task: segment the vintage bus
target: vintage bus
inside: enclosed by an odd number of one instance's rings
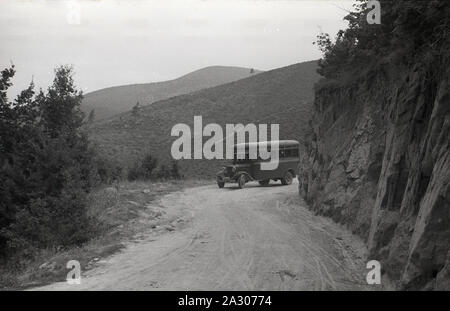
[[[243,188],[246,183],[250,181],[258,181],[260,185],[265,186],[269,184],[271,180],[276,181],[280,181],[284,185],[290,185],[295,177],[295,173],[299,162],[299,142],[294,140],[279,140],[276,145],[274,141],[262,142],[254,142],[234,145],[234,158],[231,163],[227,165],[218,173],[216,178],[218,187],[223,188],[226,183],[237,183],[238,187]],[[249,152],[249,147],[255,147],[259,148],[263,143],[270,151],[272,147],[278,149],[279,157],[279,163],[277,168],[273,170],[261,170],[261,163],[270,160],[250,159]],[[238,150],[243,150],[245,146],[245,158],[238,160]]]

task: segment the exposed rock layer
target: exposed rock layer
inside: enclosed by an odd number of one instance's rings
[[[419,63],[413,68],[402,68],[388,64],[378,67],[362,78],[345,83],[328,83],[316,89],[315,110],[311,125],[314,129],[308,156],[301,162],[299,191],[318,213],[332,217],[335,221],[346,224],[356,233],[366,239],[370,252],[370,259],[380,260],[385,277],[393,282],[398,289],[450,289],[450,254],[449,250],[450,230],[450,158],[449,145],[450,123],[450,72],[444,68],[440,74]]]

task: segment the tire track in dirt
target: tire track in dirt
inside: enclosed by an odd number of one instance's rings
[[[123,251],[105,260],[104,264],[84,274],[81,285],[69,285],[65,283],[58,283],[36,289],[43,290],[96,290],[100,289],[167,290],[326,290],[369,289],[358,281],[364,279],[365,266],[363,260],[365,250],[362,242],[339,226],[326,219],[313,215],[298,197],[296,185],[260,187],[250,182],[247,187],[241,190],[228,187],[221,189],[211,186],[191,188],[164,196],[158,203],[171,218],[171,230],[148,234],[148,238],[128,245]],[[177,226],[177,218],[182,220],[183,226]]]

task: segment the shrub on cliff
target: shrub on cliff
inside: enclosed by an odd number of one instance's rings
[[[411,64],[416,62],[417,57],[421,57],[425,53],[432,53],[429,58],[433,60],[443,52],[447,53],[449,46],[450,37],[448,31],[450,27],[450,1],[438,1],[380,0],[381,6],[381,24],[368,24],[367,15],[371,9],[367,7],[367,0],[360,0],[354,6],[354,11],[349,13],[344,19],[348,21],[347,29],[339,31],[333,41],[328,34],[320,33],[316,43],[323,54],[323,58],[319,62],[318,72],[326,78],[335,79],[345,72],[352,73],[356,70],[360,71],[361,67],[368,67],[375,64],[387,55],[395,55],[395,61]]]

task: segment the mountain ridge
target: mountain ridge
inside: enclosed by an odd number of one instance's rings
[[[252,68],[225,66],[218,65],[205,67],[186,74],[174,79],[164,81],[147,83],[141,83],[113,86],[97,90],[86,94],[82,104],[82,110],[87,114],[94,110],[95,118],[98,120],[110,117],[116,114],[130,110],[138,102],[142,105],[146,105],[151,104],[157,101],[215,86],[239,80],[263,72]]]

